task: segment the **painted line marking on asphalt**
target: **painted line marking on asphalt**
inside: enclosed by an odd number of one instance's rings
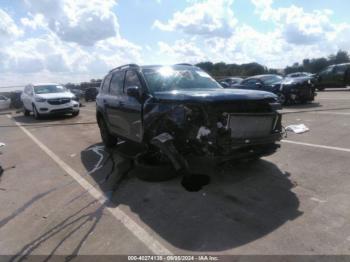
[[[350,100],[350,98],[317,98],[317,100]]]
[[[305,146],[317,148],[319,148],[331,150],[346,152],[350,153],[350,149],[346,148],[336,147],[322,145],[314,144],[307,143],[294,141],[288,140],[282,140],[281,142],[292,144],[300,145]]]
[[[9,115],[6,116],[11,119],[12,119],[19,128],[41,149],[68,174],[80,184],[93,197],[98,200],[101,204],[105,205],[105,208],[133,234],[137,238],[151,250],[154,254],[165,255],[169,255],[173,254],[153,236],[157,234],[155,232],[149,233],[142,227],[137,223],[123,211],[119,207],[111,208],[107,206],[108,200],[104,195],[104,194],[95,188],[77,172],[62,160],[52,151],[27,130],[26,128],[16,121]]]
[[[350,115],[350,112],[307,112],[309,113],[318,114],[333,115]]]

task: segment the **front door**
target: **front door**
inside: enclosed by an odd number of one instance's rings
[[[142,105],[141,96],[131,96],[127,95],[127,91],[128,87],[137,87],[142,91],[142,85],[140,81],[139,77],[136,71],[132,70],[127,70],[125,77],[125,82],[123,92],[123,103],[120,109],[120,114],[123,132],[125,135],[125,137],[133,141],[140,142],[142,141]]]
[[[25,109],[30,110],[31,112],[32,108],[32,102],[33,90],[31,86],[26,86],[22,95],[22,101]]]

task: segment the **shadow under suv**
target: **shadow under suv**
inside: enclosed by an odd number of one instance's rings
[[[104,79],[96,100],[97,108],[96,115],[103,142],[108,147],[114,146],[118,139],[132,141],[143,148],[142,154],[160,162],[167,161],[177,170],[188,169],[187,156],[194,156],[208,157],[221,162],[239,158],[256,158],[274,153],[279,146],[276,142],[280,140],[282,132],[281,121],[281,116],[278,112],[280,105],[277,101],[277,96],[268,92],[249,90],[225,89],[205,72],[199,68],[191,65],[181,64],[170,66],[140,66],[132,64],[119,67],[110,71]]]

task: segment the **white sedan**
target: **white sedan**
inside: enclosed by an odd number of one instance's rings
[[[5,96],[1,95],[0,96],[0,110],[8,109],[9,108],[11,103],[11,99]]]
[[[59,114],[71,114],[76,117],[79,113],[79,103],[76,96],[64,87],[58,84],[52,83],[48,84],[31,84],[26,86],[23,93],[21,95],[21,99],[23,103],[25,116],[28,116],[32,111],[35,118],[37,119],[44,115]]]

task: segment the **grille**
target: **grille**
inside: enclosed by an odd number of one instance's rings
[[[236,139],[249,138],[255,138],[264,137],[270,135],[273,128],[274,122],[276,118],[276,114],[264,114],[260,115],[254,114],[230,114],[229,117],[228,126],[231,130],[231,137]]]
[[[59,98],[57,99],[49,99],[48,102],[49,104],[54,105],[60,105],[65,104],[70,102],[70,98]]]

